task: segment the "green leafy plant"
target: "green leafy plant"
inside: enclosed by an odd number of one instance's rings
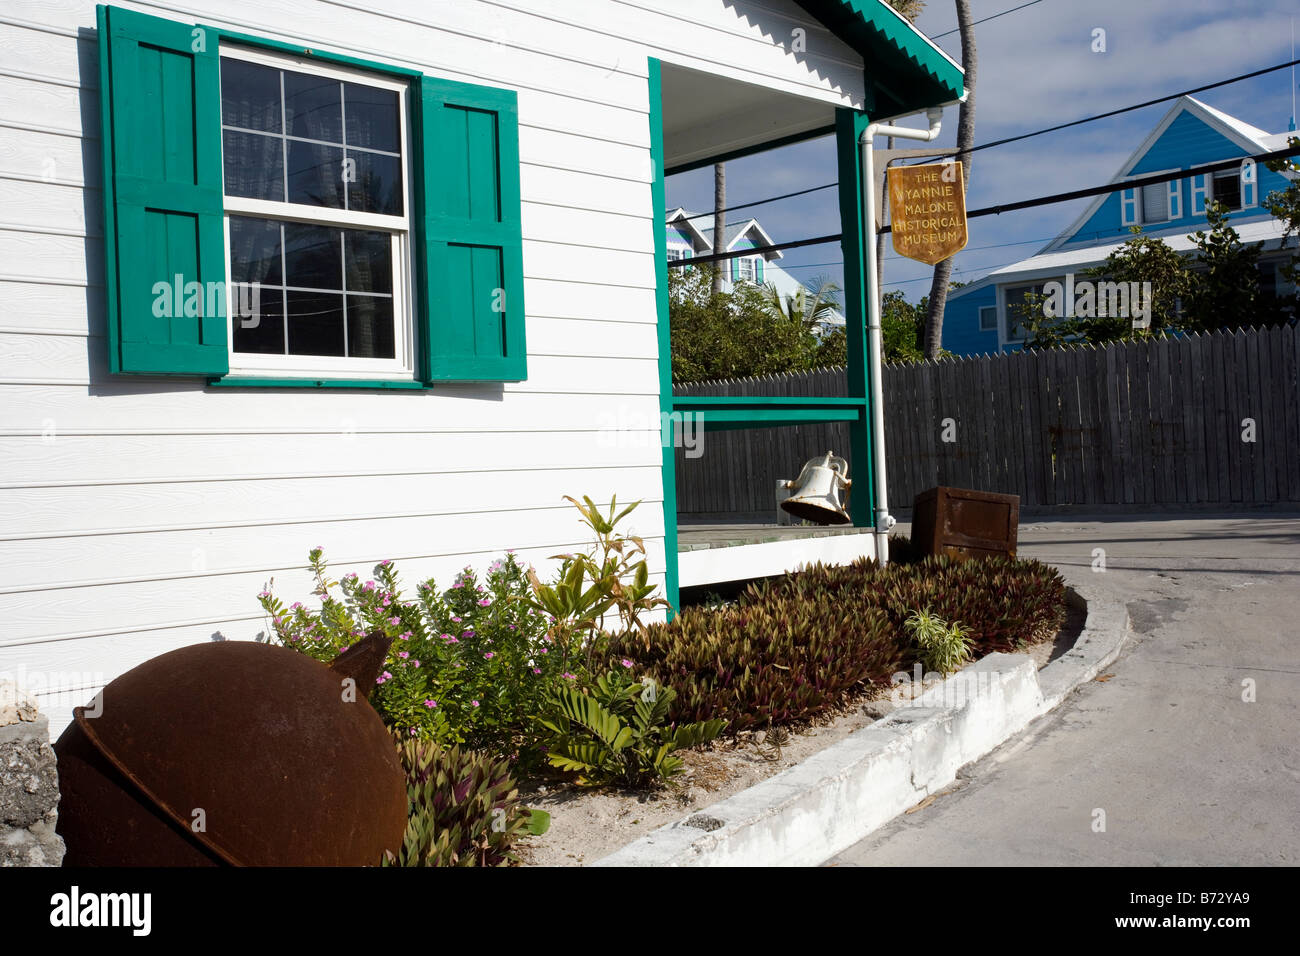
[[[612,498],[606,515],[587,495],[580,501],[564,496],[580,512],[582,522],[595,534],[595,544],[590,553],[558,555],[564,560],[555,584],[544,585],[534,573],[530,577],[533,593],[528,602],[536,609],[549,615],[555,621],[551,631],[567,665],[570,653],[579,646],[586,649],[586,667],[590,670],[594,655],[601,642],[597,639],[606,615],[612,610],[617,616],[620,633],[644,632],[643,614],[668,605],[666,600],[653,596],[658,587],[648,582],[649,572],[643,539],[635,535],[619,533],[618,524],[639,505],[639,501],[618,510],[617,497]]]
[[[918,658],[925,670],[945,674],[957,670],[971,659],[970,630],[957,623],[949,624],[927,609],[923,610],[913,610],[904,623],[904,628],[916,643],[918,650]]]
[[[322,661],[330,661],[362,635],[380,629],[393,637],[390,655],[369,699],[388,725],[404,735],[471,747],[505,755],[517,754],[528,763],[537,759],[536,720],[553,687],[565,678],[564,656],[550,638],[548,618],[526,602],[531,593],[525,570],[511,553],[491,564],[482,580],[469,566],[458,574],[450,587],[441,591],[432,578],[418,585],[415,599],[405,599],[393,562],[385,561],[374,567],[374,579],[363,582],[353,573],[331,581],[321,548],[311,550],[308,564],[315,576],[320,607],[314,611],[297,602],[288,607],[268,591],[259,596],[280,642]]]
[[[673,726],[665,725],[675,692],[652,681],[636,681],[615,670],[596,679],[590,688],[564,687],[555,696],[551,715],[542,722],[552,731],[548,760],[555,768],[575,773],[579,785],[599,786],[613,783],[631,787],[669,781],[684,769],[683,761],[673,753],[711,741],[724,729],[725,721],[716,719]]]
[[[496,866],[518,861],[511,846],[527,832],[536,832],[542,823],[522,804],[507,761],[456,747],[444,747],[430,740],[408,739],[399,743],[399,755],[407,776],[408,822],[401,849],[395,854],[387,853],[382,863],[387,866]]]

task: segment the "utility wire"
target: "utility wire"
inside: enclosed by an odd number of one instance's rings
[[[1274,72],[1300,63],[1300,58],[1291,61],[1191,89],[1100,114],[1061,124],[1044,129],[973,146],[969,152],[990,148],[1103,119],[1166,102],[1185,96]]]
[[[1043,0],[1032,0],[1021,5],[981,19],[973,21],[972,26],[982,23],[987,22],[1036,4]],[[935,39],[955,33],[959,32],[960,27],[929,37]]]
[[[716,212],[727,212],[778,201],[807,194],[813,192],[838,187],[838,181],[827,184],[760,200],[727,207]],[[692,220],[706,218],[712,218],[715,214],[714,210],[706,213],[699,214],[682,218],[686,220]]]
[[[1227,85],[1273,72],[1300,64],[1300,57],[1284,63],[1147,101],[1093,116],[1083,118],[1055,126],[973,146],[967,153],[1007,144],[1114,116],[1177,99],[1181,97]],[[721,212],[726,212],[782,200],[838,186],[837,182],[725,208]],[[690,219],[711,218],[715,213],[709,212],[685,218]]]
[[[1300,146],[1291,146],[1284,149],[1200,165],[1168,173],[1153,174],[1128,180],[1031,199],[985,207],[967,212],[968,219],[1063,202],[1147,186],[1238,167],[1248,158],[1259,164],[1300,155]],[[834,242],[843,239],[842,233],[751,248],[735,252],[728,252],[670,261],[666,264],[670,267],[681,267],[694,264],[703,264],[810,245]],[[892,232],[892,225],[884,225],[876,235]]]

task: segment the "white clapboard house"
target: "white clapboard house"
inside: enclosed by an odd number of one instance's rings
[[[664,414],[703,412],[720,427],[844,419],[854,424],[855,518],[869,522],[871,496],[858,136],[870,119],[908,116],[963,96],[961,70],[932,43],[878,0],[129,0],[106,8],[85,0],[4,0],[0,13],[0,666],[43,696],[55,732],[107,680],[154,655],[198,641],[255,638],[266,626],[255,596],[270,580],[286,598],[309,595],[305,553],[318,544],[341,572],[393,558],[407,581],[485,563],[508,548],[539,564],[587,541],[565,494],[645,500],[634,516],[668,595],[717,572],[678,562],[672,450],[659,440]],[[829,132],[838,136],[850,346],[852,398],[673,402],[669,379],[664,174]],[[733,561],[735,577],[764,565]]]

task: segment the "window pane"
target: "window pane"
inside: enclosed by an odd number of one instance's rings
[[[403,215],[401,160],[397,157],[354,150],[348,150],[348,159],[355,161],[355,179],[348,179],[348,208],[352,210],[390,215]]]
[[[1214,175],[1213,182],[1214,201],[1221,203],[1229,209],[1240,209],[1240,174],[1235,172],[1225,176]]]
[[[224,125],[276,133],[281,132],[281,105],[279,71],[273,68],[237,59],[222,58],[220,62],[222,105],[222,121]]]
[[[226,195],[283,202],[284,192],[282,147],[283,141],[277,137],[248,133],[225,131],[223,135],[223,164]]]
[[[341,356],[345,355],[342,294],[291,291],[286,292],[288,307],[288,353],[296,355]]]
[[[399,96],[395,91],[379,89],[346,82],[344,88],[347,144],[394,152],[400,152]]]
[[[343,181],[344,169],[342,148],[289,140],[288,145],[289,162],[288,173],[289,202],[343,209],[344,200]]]
[[[274,221],[232,215],[230,219],[230,237],[231,259],[230,277],[232,282],[256,283],[276,285],[282,284],[281,271],[280,225]]]
[[[347,300],[348,353],[351,357],[391,359],[395,357],[393,313],[393,300],[388,297],[362,296],[349,294]]]
[[[341,290],[342,268],[340,230],[327,227],[294,223],[285,223],[285,258],[287,277],[285,285],[330,290]]]
[[[344,248],[347,264],[347,291],[354,292],[392,293],[392,251],[391,237],[389,233],[355,230],[345,230]]]
[[[231,320],[233,351],[243,353],[284,354],[284,330],[282,292],[278,289],[261,289],[259,296],[251,301],[252,308],[240,309],[238,294],[232,296]]]
[[[284,71],[285,120],[289,135],[342,144],[341,82],[336,79]]]

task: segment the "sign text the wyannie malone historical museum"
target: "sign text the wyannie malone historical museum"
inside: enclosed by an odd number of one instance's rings
[[[968,239],[964,195],[964,182],[961,162],[953,162],[893,167],[887,170],[889,191],[893,247],[900,255],[932,265],[950,257],[965,246]]]

